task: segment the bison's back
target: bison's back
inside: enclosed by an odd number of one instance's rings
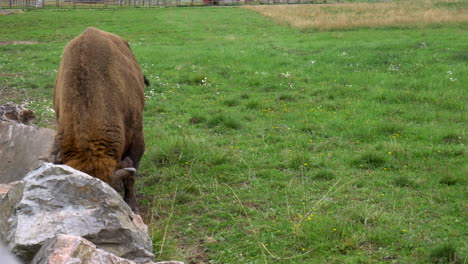
[[[144,100],[144,78],[139,66],[126,41],[118,36],[95,28],[88,28],[65,47],[54,90],[54,107],[57,115],[58,127],[58,138],[61,148],[64,163],[109,182],[108,179],[135,139],[142,140],[142,115]]]

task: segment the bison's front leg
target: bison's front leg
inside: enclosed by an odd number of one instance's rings
[[[51,147],[49,154],[49,155],[45,160],[54,164],[63,164],[63,159],[61,151],[61,149],[58,137],[56,136],[54,139],[53,144]]]
[[[136,169],[131,166],[135,166],[131,158],[125,157],[119,164],[120,169],[115,172],[113,176],[113,182],[112,186],[116,189],[116,187],[120,186],[123,181],[124,189],[124,200],[131,208],[134,213],[138,214],[138,209],[136,201],[135,180],[136,182]]]
[[[134,174],[130,176],[123,179],[124,185],[124,201],[130,206],[132,210],[135,214],[139,214],[139,212],[136,200],[135,181],[136,183],[136,174]]]

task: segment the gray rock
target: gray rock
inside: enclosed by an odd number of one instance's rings
[[[81,237],[68,235],[59,235],[51,239],[50,239],[45,243],[34,257],[30,264],[74,264],[78,263],[97,264],[135,264],[134,261],[124,259],[100,249],[97,249],[95,245],[89,241]]]
[[[154,256],[152,252],[152,242],[148,234],[137,227],[132,218],[133,214],[130,208],[113,188],[100,180],[65,165],[54,165],[50,163],[45,163],[39,168],[31,172],[20,182],[14,185],[0,203],[0,238],[8,245],[12,252],[25,262],[30,261],[45,241],[54,237],[59,234],[64,234],[84,237],[102,249],[123,258],[133,260],[139,263],[144,263],[152,260]]]
[[[41,128],[35,126],[31,126],[11,121],[8,122],[0,121],[0,183],[8,183],[20,180],[29,172],[44,162],[42,159],[47,159],[55,137],[55,131],[51,129]]]
[[[20,262],[0,243],[0,263],[5,264],[20,264]]]

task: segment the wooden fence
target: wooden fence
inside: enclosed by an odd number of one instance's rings
[[[222,5],[268,4],[288,4],[311,3],[322,3],[327,1],[325,0],[0,0],[0,13],[2,9],[25,8],[107,8],[130,7],[147,7],[170,6],[181,6]]]

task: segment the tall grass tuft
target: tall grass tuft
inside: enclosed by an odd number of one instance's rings
[[[420,25],[464,22],[468,21],[468,7],[465,5],[443,5],[444,1],[415,0],[415,1],[382,2],[376,3],[351,3],[319,5],[267,6],[255,6],[245,7],[268,17],[272,18],[280,23],[290,25],[301,29],[312,28],[321,30],[338,29],[345,29],[367,27],[389,27],[411,25]]]

